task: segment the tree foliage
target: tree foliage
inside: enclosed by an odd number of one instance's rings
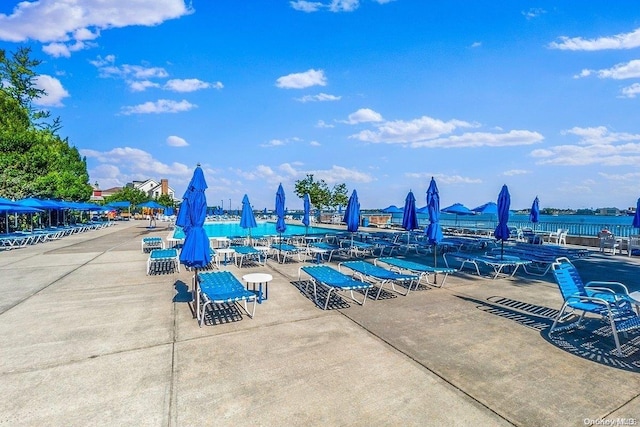
[[[175,207],[175,203],[172,197],[167,194],[163,194],[158,197],[156,201],[160,204],[167,207]]]
[[[119,201],[129,201],[131,204],[133,206],[149,201],[147,194],[141,190],[131,187],[124,187],[105,199],[107,203]]]
[[[40,62],[29,58],[30,50],[22,47],[9,58],[4,51],[0,50],[0,196],[17,199],[29,196],[44,198],[55,198],[80,201],[89,199],[92,189],[88,182],[86,159],[82,158],[76,148],[69,145],[68,141],[55,134],[59,126],[57,119],[52,125],[44,125],[38,122],[49,117],[49,113],[45,111],[38,111],[33,108],[33,101],[46,93],[35,85],[34,80],[36,75],[34,69]]]
[[[315,180],[313,174],[307,174],[304,179],[296,181],[294,190],[297,196],[301,198],[306,194],[309,194],[311,204],[316,208],[321,210],[326,207],[331,207],[335,208],[339,205],[346,205],[348,200],[347,195],[347,185],[343,183],[335,185],[331,190],[324,180]]]

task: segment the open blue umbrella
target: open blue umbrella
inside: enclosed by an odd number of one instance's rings
[[[195,279],[197,284],[198,268],[206,267],[211,261],[211,255],[209,239],[203,227],[206,218],[207,204],[205,193],[207,186],[202,169],[198,163],[191,180],[183,197],[183,198],[176,224],[182,228],[185,234],[185,238],[180,255],[180,262],[189,267],[195,268]]]
[[[539,217],[540,213],[539,206],[539,200],[537,195],[533,201],[529,217],[530,221],[535,224],[539,222]],[[639,201],[640,203],[640,198]]]
[[[633,216],[632,226],[638,228],[640,228],[640,197],[637,201],[637,205],[634,217]]]
[[[474,208],[470,210],[478,214],[492,214],[497,215],[498,211],[497,204],[494,202],[489,202]]]
[[[504,258],[504,241],[508,240],[510,236],[510,231],[508,225],[510,202],[510,195],[507,186],[504,184],[498,196],[497,202],[498,210],[498,224],[494,232],[494,235],[496,239],[501,241],[501,258]]]
[[[305,225],[305,235],[307,234],[309,225],[310,225],[310,213],[311,209],[310,198],[308,193],[305,193],[305,194],[303,198],[303,206],[304,212],[302,220],[303,225]]]
[[[428,206],[429,224],[426,233],[429,243],[433,245],[434,259],[434,267],[437,267],[437,244],[441,242],[443,238],[443,235],[441,227],[439,223],[440,210],[439,205],[440,205],[439,192],[434,178],[432,177],[431,181],[426,194],[427,208]]]
[[[244,229],[248,229],[248,234],[249,244],[251,244],[251,229],[257,227],[257,225],[253,211],[248,196],[245,194],[242,200],[242,208],[240,222],[240,226]]]
[[[165,209],[165,206],[164,206],[153,200],[136,205],[141,208],[158,209]]]
[[[285,220],[286,211],[285,206],[285,195],[281,182],[276,193],[275,204],[275,213],[277,218],[276,223],[276,230],[279,234],[279,251],[278,258],[280,258],[281,247],[282,241],[282,235],[286,230],[287,226]]]
[[[475,213],[474,212],[465,206],[460,203],[456,203],[452,205],[447,207],[446,207],[441,210],[441,212],[446,213],[455,214],[455,222],[457,226],[458,216],[459,215],[472,215]]]
[[[402,213],[403,211],[402,209],[394,205],[391,205],[381,210],[382,213],[392,213],[390,214],[398,213]]]

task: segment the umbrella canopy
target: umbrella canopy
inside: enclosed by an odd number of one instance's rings
[[[440,211],[439,206],[440,202],[438,189],[434,178],[432,178],[426,194],[427,205],[430,223],[426,231],[427,237],[430,243],[434,245],[443,240],[443,234],[439,222]]]
[[[445,213],[449,213],[459,215],[473,215],[474,212],[465,206],[460,203],[456,203],[452,205],[447,207],[446,207],[441,210],[441,212]]]
[[[472,209],[471,210],[476,213],[481,214],[497,214],[498,212],[497,204],[494,202],[489,202]]]
[[[285,206],[284,208],[285,202],[284,189],[281,183],[278,187],[278,191],[276,191],[276,204],[275,208],[277,218],[276,223],[276,231],[279,233],[284,233],[287,229],[287,225],[284,221],[285,211]]]
[[[311,209],[310,198],[308,193],[305,193],[304,197],[303,198],[303,206],[304,212],[302,220],[302,222],[307,228],[310,224],[310,213]]]
[[[165,209],[166,207],[162,205],[155,201],[151,200],[137,205],[137,206],[142,208],[159,209]]]
[[[392,214],[397,213],[401,213],[403,212],[402,208],[400,208],[394,205],[391,205],[381,210],[382,213],[390,213]]]
[[[635,214],[632,223],[633,227],[640,228],[640,197],[637,201],[637,205]]]
[[[356,190],[354,189],[350,197],[346,207],[345,212],[343,219],[347,226],[347,230],[352,233],[357,231],[359,226],[360,216],[360,205],[358,200],[358,196]]]
[[[503,247],[504,245],[504,241],[508,240],[510,236],[510,231],[508,225],[510,201],[510,195],[507,186],[504,184],[498,196],[497,202],[498,208],[498,224],[494,232],[494,237],[502,242],[501,256],[504,255]]]
[[[240,226],[244,229],[249,229],[249,238],[251,238],[251,228],[257,227],[257,225],[253,211],[248,196],[245,194],[242,200],[242,208],[240,222]]]
[[[207,266],[211,262],[211,257],[209,239],[203,227],[206,217],[207,204],[205,193],[207,186],[201,166],[198,165],[184,195],[176,225],[182,227],[185,233],[185,240],[180,255],[180,262],[189,267],[200,268]]]
[[[529,218],[532,223],[538,223],[539,221],[539,217],[540,213],[539,208],[539,200],[537,196],[536,196],[532,204],[532,206],[530,212]],[[638,202],[640,203],[640,198]]]
[[[112,208],[117,208],[115,209],[122,208],[130,208],[131,204],[129,201],[114,201],[116,202],[111,202],[105,205],[105,207]]]
[[[405,199],[405,203],[403,211],[403,215],[402,226],[405,230],[410,231],[419,228],[416,210],[416,200],[411,190],[407,195]]]

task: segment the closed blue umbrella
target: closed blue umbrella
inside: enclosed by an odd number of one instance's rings
[[[405,199],[405,203],[403,209],[402,227],[407,231],[407,244],[410,244],[411,230],[418,229],[418,222],[416,210],[416,200],[411,190],[407,195]]]
[[[347,230],[352,233],[351,235],[352,245],[353,243],[353,235],[358,229],[360,221],[360,205],[358,200],[358,196],[356,190],[354,189],[348,201],[343,219],[347,226]]]
[[[310,224],[310,213],[311,209],[310,198],[308,193],[305,193],[304,197],[303,198],[303,206],[304,212],[302,220],[303,225],[305,225],[305,233],[306,235],[308,231],[308,227]]]
[[[434,267],[437,266],[437,244],[441,242],[443,238],[443,235],[441,227],[439,223],[440,211],[439,207],[440,203],[439,192],[434,178],[432,177],[431,181],[426,194],[426,198],[429,218],[429,225],[426,232],[429,243],[434,246]]]
[[[203,227],[206,218],[207,208],[207,203],[205,193],[207,186],[202,169],[199,164],[194,171],[193,176],[185,192],[178,217],[176,221],[176,225],[181,226],[185,233],[185,238],[180,255],[180,262],[187,266],[195,269],[196,282],[197,280],[198,268],[202,268],[208,265],[211,260],[211,255],[209,239]]]
[[[240,226],[244,229],[248,229],[248,234],[249,244],[251,244],[251,229],[257,227],[257,225],[253,211],[248,196],[245,194],[242,200],[242,208],[240,222]]]
[[[539,222],[539,217],[540,213],[539,206],[539,200],[537,195],[533,201],[529,217],[530,221],[535,224]],[[639,202],[640,204],[640,200],[639,198]]]
[[[282,235],[286,230],[286,226],[285,217],[286,213],[285,204],[285,195],[284,190],[281,183],[280,183],[276,193],[275,203],[276,225],[276,230],[279,234],[279,247],[278,260],[280,256],[282,240]]]
[[[497,202],[498,210],[498,224],[494,232],[494,235],[496,239],[501,241],[501,259],[504,255],[504,241],[508,240],[510,236],[510,231],[508,225],[510,202],[510,195],[507,186],[504,184],[498,196]]]
[[[637,201],[637,205],[635,214],[632,223],[633,227],[640,228],[640,197]]]

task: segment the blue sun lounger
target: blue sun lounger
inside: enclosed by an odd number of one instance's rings
[[[600,316],[608,325],[611,329],[615,343],[617,356],[623,356],[618,335],[619,331],[624,333],[628,331],[640,328],[640,318],[633,308],[633,302],[629,296],[628,289],[620,282],[589,282],[584,284],[574,265],[566,258],[558,258],[551,268],[564,301],[549,331],[549,336],[558,331],[579,327],[586,313],[590,313]],[[582,311],[577,321],[561,327],[556,326],[567,318],[575,311]]]
[[[450,253],[445,253],[443,257],[448,268],[449,266],[448,258],[453,258],[462,262],[458,270],[462,270],[466,265],[470,265],[474,267],[477,274],[480,276],[479,264],[483,264],[492,268],[494,274],[492,279],[496,279],[498,276],[506,274],[510,277],[514,276],[520,266],[531,264],[531,260],[523,260],[515,256],[503,255],[505,256],[498,255],[494,256],[488,255],[475,255],[467,253],[457,252]],[[505,269],[512,269],[511,273],[504,273]]]
[[[204,322],[204,313],[207,307],[218,304],[230,304],[243,301],[245,311],[252,319],[255,313],[256,302],[258,297],[255,293],[246,289],[240,281],[228,271],[211,272],[201,273],[194,277],[196,293],[196,310],[200,328]],[[253,307],[251,312],[248,311],[247,302],[253,300]]]
[[[150,275],[152,271],[159,272],[167,272],[172,271],[175,269],[180,273],[180,264],[177,249],[155,249],[150,252],[147,262],[147,275]]]
[[[299,262],[303,260],[300,255],[300,249],[294,245],[282,243],[272,243],[271,246],[272,250],[275,252],[277,259],[278,263],[285,263],[287,259],[292,257],[297,254]]]
[[[334,254],[345,254],[348,250],[337,245],[325,242],[315,242],[309,244],[309,247],[315,248],[326,251],[327,255],[327,262],[330,262]]]
[[[375,282],[379,288],[375,298],[377,301],[382,290],[388,282],[391,286],[392,290],[406,297],[412,288],[416,288],[421,278],[417,275],[411,275],[398,273],[364,261],[348,261],[337,264],[340,272],[342,266],[346,267],[354,271],[354,275],[360,278],[361,282],[367,280]],[[399,292],[395,286],[395,282],[402,282],[407,288],[405,293]]]
[[[382,262],[391,266],[391,271],[395,270],[399,272],[404,271],[408,271],[419,275],[421,281],[424,276],[426,283],[438,287],[443,287],[449,274],[456,272],[456,269],[448,267],[433,267],[419,263],[400,258],[390,257],[382,257],[374,260],[374,265],[378,262]],[[437,285],[436,278],[437,273],[444,276],[440,285]],[[429,282],[429,275],[434,273],[434,278],[433,283]]]
[[[256,260],[259,264],[263,264],[262,257],[262,251],[259,250],[251,246],[232,246],[231,248],[235,250],[234,254],[235,262],[238,268],[242,268],[243,261],[246,259]]]
[[[155,249],[165,249],[164,243],[161,237],[153,237],[143,237],[141,240],[141,248],[143,253],[148,252]]]
[[[314,266],[305,266],[299,268],[298,276],[299,280],[303,270],[312,279],[307,282],[306,291],[310,282],[313,284],[315,302],[319,305],[317,295],[317,284],[324,286],[328,289],[326,300],[323,309],[327,309],[332,292],[336,293],[340,291],[349,291],[353,301],[361,305],[365,303],[369,290],[373,285],[367,282],[356,280],[326,265],[318,265]],[[353,290],[364,290],[364,296],[361,303],[354,296]]]

